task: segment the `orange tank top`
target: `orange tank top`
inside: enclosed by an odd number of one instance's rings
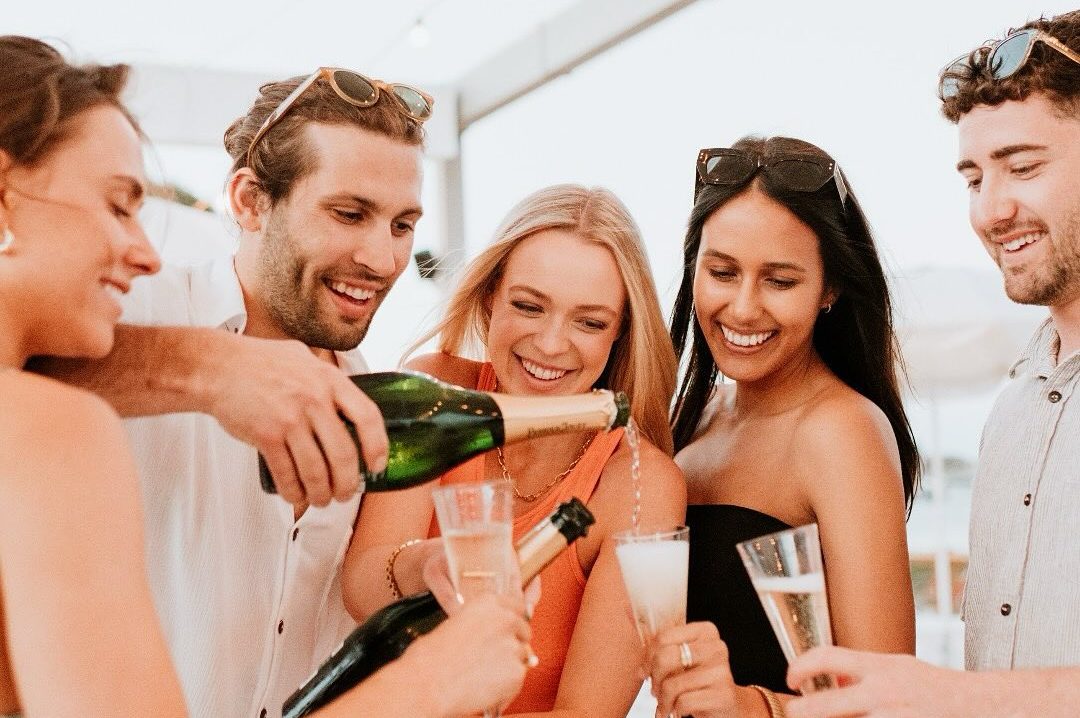
[[[505,714],[551,711],[553,708],[566,656],[575,625],[586,582],[575,542],[541,572],[541,596],[531,620],[533,649],[541,662],[528,671],[521,693],[503,710]],[[611,432],[599,433],[589,446],[582,458],[568,476],[527,511],[514,519],[513,534],[515,541],[559,504],[574,497],[588,504],[605,465],[619,445],[624,431],[620,428]],[[484,454],[473,458],[444,474],[439,481],[444,484],[484,481]],[[492,392],[496,385],[495,375],[490,364],[481,365],[476,389]],[[437,522],[433,520],[430,537],[439,536]]]

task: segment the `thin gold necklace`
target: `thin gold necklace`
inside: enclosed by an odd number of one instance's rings
[[[516,498],[529,503],[534,502],[543,496],[569,475],[584,456],[593,439],[597,435],[593,434],[584,442],[578,455],[563,472],[559,474],[550,482],[538,491],[527,495],[521,493],[509,472],[505,462],[502,446],[496,448],[497,459],[501,470],[502,478],[510,483]],[[499,385],[496,377],[492,391],[499,392]]]
[[[595,433],[584,442],[578,455],[567,468],[541,489],[531,494],[522,494],[508,471],[501,446],[496,448],[497,459],[501,469],[502,477],[512,485],[515,497],[525,502],[534,502],[543,496],[569,475],[585,455],[595,435]]]

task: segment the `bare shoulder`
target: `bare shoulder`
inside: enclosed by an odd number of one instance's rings
[[[792,449],[804,476],[812,493],[827,491],[836,496],[836,491],[871,486],[875,483],[865,481],[870,476],[888,477],[883,484],[891,489],[900,486],[900,462],[898,446],[892,427],[883,411],[870,400],[838,381],[836,386],[826,391],[806,409],[796,425]]]
[[[443,381],[460,386],[473,387],[477,384],[482,363],[469,359],[442,352],[436,352],[423,355],[411,359],[405,364],[405,368],[426,373]]]
[[[9,428],[33,430],[46,426],[56,429],[55,421],[78,422],[81,428],[104,421],[119,421],[118,414],[103,400],[89,392],[47,377],[29,372],[13,372],[0,380],[0,391],[5,397],[5,411],[0,414],[0,421],[9,422]]]
[[[685,515],[686,497],[686,484],[681,470],[674,460],[643,437],[639,440],[641,505],[643,525],[647,525],[653,522],[665,524],[680,523]],[[628,508],[635,502],[635,489],[631,475],[632,453],[625,436],[604,468],[597,491],[597,498],[614,507],[619,517],[630,518]]]
[[[824,452],[830,455],[842,448],[847,450],[877,444],[896,452],[896,442],[891,425],[883,411],[869,399],[839,381],[835,387],[831,387],[805,409],[797,425],[796,440],[802,449],[815,453]]]
[[[119,417],[105,401],[90,393],[42,376],[19,371],[17,376],[4,377],[0,382],[0,391],[5,397],[5,411],[0,414],[0,454],[20,457],[8,475],[32,475],[39,479],[42,471],[86,470],[85,462],[107,457],[126,450],[126,440]]]

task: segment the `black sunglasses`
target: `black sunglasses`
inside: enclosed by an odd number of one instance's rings
[[[733,148],[709,148],[700,150],[697,161],[696,172],[695,198],[705,184],[724,186],[737,186],[747,183],[759,170],[770,185],[778,189],[800,192],[817,192],[833,179],[842,206],[845,205],[848,192],[838,166],[832,159],[806,153],[778,153],[762,158]]]
[[[996,80],[1002,80],[1013,75],[1026,64],[1036,43],[1042,42],[1076,63],[1080,64],[1080,55],[1051,35],[1033,28],[1028,28],[1010,34],[1003,39],[985,44],[977,50],[988,52],[987,63],[991,76]],[[946,65],[939,74],[939,96],[944,100],[957,95],[960,80],[971,79],[970,52],[957,58]]]

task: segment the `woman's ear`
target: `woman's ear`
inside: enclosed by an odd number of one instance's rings
[[[0,150],[0,232],[8,227],[8,215],[9,209],[7,205],[7,199],[8,179],[13,162],[11,157],[5,150]]]
[[[831,287],[827,287],[823,293],[820,305],[821,310],[827,313],[831,311],[832,307],[840,296],[840,291]]]
[[[267,209],[264,193],[253,172],[247,166],[237,171],[230,177],[226,190],[231,211],[237,222],[244,231],[256,232],[262,229]]]

